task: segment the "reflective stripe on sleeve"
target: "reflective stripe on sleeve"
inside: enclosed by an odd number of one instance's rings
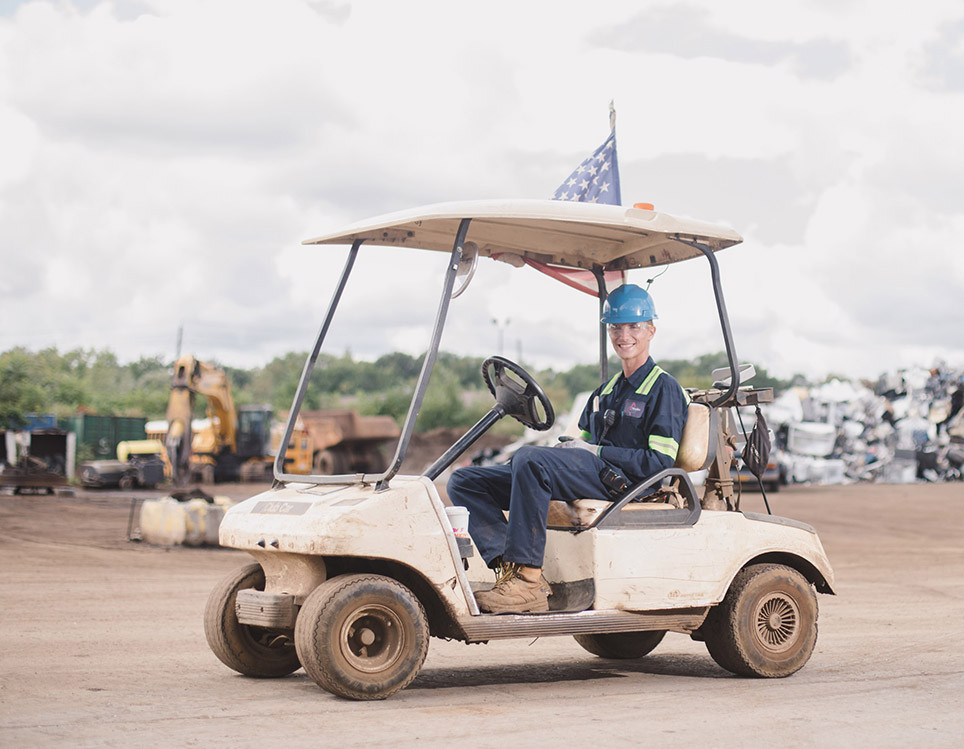
[[[675,460],[678,452],[679,446],[677,441],[669,437],[665,437],[654,434],[649,437],[648,442],[650,449],[668,456]]]

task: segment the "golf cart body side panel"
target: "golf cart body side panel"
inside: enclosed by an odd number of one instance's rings
[[[388,490],[376,492],[373,485],[312,486],[308,484],[290,485],[257,495],[231,508],[226,514],[219,531],[220,545],[248,551],[261,563],[266,572],[267,592],[307,595],[308,590],[272,590],[272,584],[282,585],[291,578],[287,568],[293,555],[316,557],[353,557],[369,559],[389,559],[417,570],[435,590],[454,617],[478,613],[474,600],[467,597],[468,581],[462,569],[455,538],[435,486],[423,477],[398,476]],[[310,566],[313,584],[323,567],[312,562]]]
[[[823,576],[828,592],[832,591],[833,573],[816,533],[798,526],[755,521],[738,513],[709,511],[701,514],[699,523],[688,527],[652,527],[594,528],[584,532],[549,531],[545,559],[545,573],[550,582],[595,579],[594,610],[651,611],[714,605],[722,600],[733,578],[751,560],[772,555],[803,560]]]

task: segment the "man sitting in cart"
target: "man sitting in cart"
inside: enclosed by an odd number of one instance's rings
[[[655,332],[655,305],[649,293],[635,284],[626,284],[615,289],[604,303],[602,321],[607,327],[611,343],[623,370],[593,392],[579,420],[582,437],[552,446],[525,446],[515,453],[509,465],[460,468],[453,473],[447,487],[451,502],[470,510],[469,532],[483,558],[499,575],[494,589],[475,595],[481,611],[493,613],[547,612],[550,588],[542,573],[550,500],[571,501],[584,498],[614,499],[612,473],[632,486],[674,465],[687,414],[688,396],[676,380],[655,364],[648,351]]]

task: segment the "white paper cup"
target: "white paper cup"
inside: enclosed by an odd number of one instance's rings
[[[467,508],[459,506],[445,507],[447,515],[455,536],[460,537],[468,538],[469,511]]]

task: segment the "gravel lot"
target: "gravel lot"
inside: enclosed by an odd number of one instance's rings
[[[207,594],[222,576],[250,559],[245,553],[222,549],[160,548],[126,541],[131,493],[79,492],[76,497],[0,496],[0,746],[277,746],[294,747],[441,744],[488,747],[557,745],[678,746],[961,746],[964,742],[964,655],[958,638],[964,635],[964,485],[789,487],[769,498],[775,513],[809,522],[817,528],[837,575],[837,597],[821,596],[820,636],[812,660],[801,672],[783,681],[735,678],[716,666],[701,644],[671,633],[651,656],[636,662],[608,661],[591,656],[568,637],[472,645],[432,640],[425,667],[411,687],[385,702],[355,704],[323,692],[301,671],[281,680],[249,680],[225,668],[208,650],[200,620]],[[260,488],[249,485],[215,489],[236,498],[248,497]],[[744,495],[744,509],[763,510],[759,494]]]

